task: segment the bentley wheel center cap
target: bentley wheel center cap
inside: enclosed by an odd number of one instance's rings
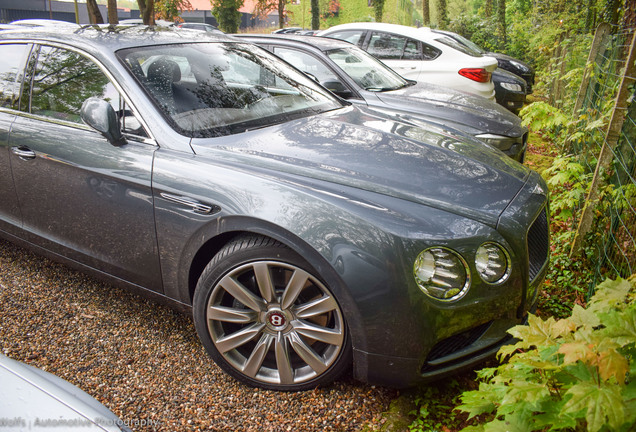
[[[285,315],[280,311],[270,311],[267,315],[266,319],[269,326],[277,330],[284,328],[287,324],[287,319]]]

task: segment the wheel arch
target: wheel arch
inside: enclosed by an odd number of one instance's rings
[[[345,283],[328,259],[309,243],[300,237],[279,226],[266,221],[244,216],[229,216],[212,225],[201,228],[192,238],[197,240],[191,241],[184,252],[178,277],[179,297],[191,306],[197,282],[205,267],[220,250],[233,239],[242,235],[258,235],[271,238],[281,243],[293,251],[304,260],[317,277],[333,292],[343,311],[350,335],[352,346],[357,349],[367,349],[366,335],[361,323],[360,311],[346,287]]]

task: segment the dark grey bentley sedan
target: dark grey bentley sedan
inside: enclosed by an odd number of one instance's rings
[[[279,390],[303,390],[332,381],[352,366],[355,378],[376,384],[402,386],[438,378],[481,361],[507,342],[506,329],[523,322],[534,306],[548,260],[547,188],[539,175],[479,141],[456,135],[442,127],[347,104],[263,49],[223,35],[206,36],[196,31],[126,27],[113,29],[90,27],[79,29],[8,31],[0,35],[0,233],[13,241],[191,312],[202,344],[222,369],[246,384]]]

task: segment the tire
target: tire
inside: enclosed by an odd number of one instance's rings
[[[290,249],[275,240],[258,236],[240,236],[221,249],[206,267],[198,281],[193,302],[193,311],[196,330],[209,355],[226,372],[240,381],[251,386],[274,390],[295,391],[311,389],[334,380],[351,365],[351,350],[345,318],[333,293],[310,270],[306,262]]]

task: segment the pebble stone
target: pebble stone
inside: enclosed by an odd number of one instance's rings
[[[398,394],[396,390],[366,385],[346,376],[329,386],[303,392],[276,392],[252,388],[239,383],[221,371],[206,354],[198,339],[190,317],[15,246],[0,239],[0,349],[6,356],[45,370],[69,381],[100,401],[136,431],[346,431],[375,430],[383,421],[381,415]],[[152,422],[152,426],[138,426],[143,422]]]

